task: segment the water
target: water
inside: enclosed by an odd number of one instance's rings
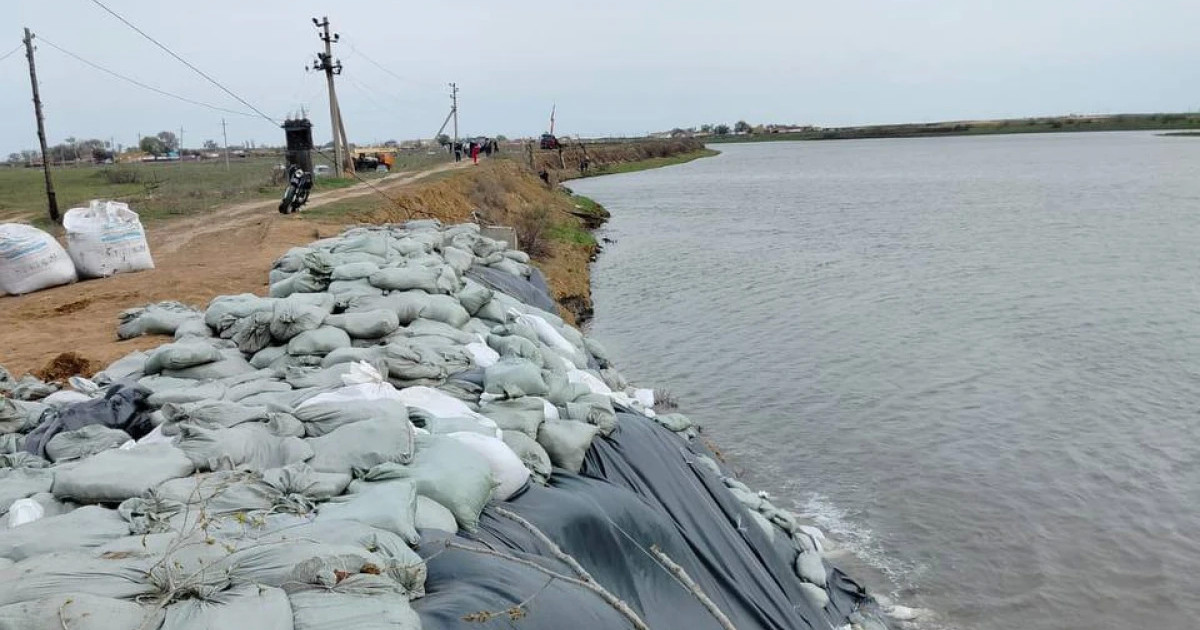
[[[574,182],[572,187],[609,207],[614,217],[601,235],[613,239],[594,266],[595,334],[634,381],[668,388],[757,485],[832,529],[880,575],[869,580],[873,590],[937,613],[925,626],[969,629],[1200,628],[1200,515],[1200,140],[1119,133],[855,141],[720,146],[723,155],[677,167]]]

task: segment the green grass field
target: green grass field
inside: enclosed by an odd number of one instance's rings
[[[199,162],[63,166],[51,168],[60,211],[86,205],[92,198],[125,201],[146,223],[203,212],[223,205],[281,196],[285,184],[275,167],[283,161],[277,158],[249,158],[231,161],[228,170],[223,160]],[[41,168],[8,167],[0,169],[0,221],[28,221],[41,226],[49,225],[43,175]],[[395,172],[422,168],[445,160],[445,155],[403,154],[396,159]],[[318,177],[314,186],[315,191],[343,188],[358,183],[356,178]],[[360,177],[369,180],[382,176],[375,173],[359,173]],[[329,163],[318,156],[316,163]]]

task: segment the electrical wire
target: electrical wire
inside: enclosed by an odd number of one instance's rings
[[[19,44],[17,47],[0,57],[0,63],[17,52],[24,47],[24,44]]]
[[[428,83],[400,76],[361,51],[351,41],[350,46],[352,52],[358,55],[385,73],[400,81],[427,88],[433,87]]]
[[[255,118],[255,114],[221,107],[175,94],[147,84],[104,67],[63,48],[42,36],[38,35],[39,41],[93,68],[101,71],[139,87],[183,102],[222,112]]]
[[[181,57],[172,50],[140,29],[125,18],[98,0],[90,0],[95,4],[113,16],[139,34],[166,52],[177,60],[238,101],[274,125],[278,126],[279,122],[261,111],[207,74]]]

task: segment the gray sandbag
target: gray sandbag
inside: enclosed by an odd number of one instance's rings
[[[489,267],[502,270],[514,276],[521,278],[527,278],[530,273],[531,266],[514,261],[508,258],[502,258],[500,261],[490,264]]]
[[[57,498],[86,503],[119,503],[131,497],[138,496],[168,480],[189,475],[193,472],[194,466],[184,451],[169,444],[146,444],[127,450],[109,450],[98,453],[71,466],[57,471],[51,491]]]
[[[338,388],[344,385],[343,376],[351,372],[353,364],[348,362],[335,362],[326,367],[298,366],[286,366],[279,371],[286,382],[295,389],[314,388],[328,389],[333,388]],[[334,352],[339,354],[353,349],[340,349]]]
[[[210,338],[214,336],[213,330],[204,323],[202,316],[198,315],[196,317],[185,320],[175,329],[174,336],[176,341],[191,338]]]
[[[17,500],[30,497],[37,494],[49,492],[53,484],[55,473],[53,469],[39,468],[2,468],[0,472],[0,514],[6,513],[13,502]]]
[[[325,291],[330,283],[328,276],[322,276],[306,269],[298,272],[278,282],[271,284],[268,291],[269,296],[273,298],[286,298],[298,293],[315,293]]]
[[[504,257],[519,263],[526,264],[530,263],[530,258],[528,254],[522,251],[516,250],[507,250],[501,253]]]
[[[375,419],[399,423],[408,421],[408,411],[406,406],[397,400],[385,399],[364,400],[309,404],[296,408],[295,415],[304,425],[306,434],[310,437],[320,437],[328,434],[345,425]]]
[[[518,358],[528,360],[540,368],[545,364],[543,352],[537,343],[519,335],[500,335],[490,334],[486,337],[487,345],[497,352],[503,358]]]
[[[39,456],[26,452],[17,452],[15,453],[0,455],[0,469],[13,468],[44,468],[52,465],[49,461]]]
[[[187,321],[202,319],[202,314],[198,311],[181,303],[172,301],[153,304],[143,307],[126,310],[119,315],[118,338],[124,340],[148,334],[169,335],[174,335],[180,325]]]
[[[306,441],[295,437],[280,437],[272,434],[265,426],[255,423],[242,424],[228,429],[212,429],[191,423],[179,424],[180,435],[176,443],[189,461],[200,471],[230,470],[242,467],[258,470],[281,467],[306,461],[313,455],[313,450]]]
[[[281,589],[248,584],[239,584],[204,599],[186,599],[173,603],[165,608],[164,630],[212,630],[230,628],[244,628],[258,630],[294,630],[293,613],[287,594]]]
[[[272,339],[271,333],[272,313],[265,312],[256,312],[237,320],[227,327],[223,336],[233,341],[237,346],[238,350],[247,355],[251,355],[268,346]]]
[[[566,418],[581,421],[599,427],[601,436],[609,436],[617,427],[617,419],[610,397],[599,394],[588,394],[577,399],[573,402],[566,403]]]
[[[401,593],[363,594],[311,590],[290,594],[295,630],[327,630],[331,628],[352,628],[356,630],[421,630],[420,619],[409,603],[407,596]]]
[[[150,353],[143,369],[144,373],[150,375],[157,374],[166,370],[180,370],[195,366],[219,361],[223,358],[219,350],[207,341],[195,340],[186,340],[163,345],[159,347]]]
[[[387,369],[389,377],[400,381],[443,380],[453,373],[469,369],[473,363],[469,354],[461,347],[445,341],[440,341],[436,338],[425,338],[421,339],[395,339],[384,347],[381,358]]]
[[[140,628],[158,628],[161,623],[162,613],[157,612],[151,607],[143,606],[134,602],[77,592],[53,595],[0,607],[0,630],[91,630],[134,630]]]
[[[369,232],[353,235],[351,230],[339,237],[331,250],[332,254],[363,253],[386,258],[389,248],[387,235]],[[336,276],[338,267],[334,267],[333,272]]]
[[[95,557],[85,552],[61,552],[36,557],[21,561],[0,573],[0,606],[32,601],[57,595],[83,593],[95,596],[129,600],[154,593],[156,588],[146,580],[146,573],[152,561],[143,558],[115,557]]]
[[[321,361],[321,368],[329,368],[341,364],[362,361],[374,364],[382,360],[383,350],[380,346],[363,348],[355,347],[340,348],[333,351],[324,356]]]
[[[479,515],[490,498],[494,482],[490,467],[473,449],[448,436],[418,436],[415,456],[410,464],[380,464],[362,476],[363,481],[382,481],[390,479],[408,479],[414,481],[419,494],[431,498],[450,510],[461,527],[469,531],[474,531],[478,524]]]
[[[827,572],[821,554],[815,551],[805,551],[798,554],[795,563],[795,570],[798,577],[821,588],[825,588],[827,580]]]
[[[106,386],[122,380],[140,378],[143,374],[144,365],[149,355],[141,351],[135,351],[111,363],[102,371],[92,377],[93,382],[102,386]]]
[[[27,403],[0,396],[0,433],[28,432],[36,426],[41,415],[49,406],[38,403]]]
[[[268,346],[253,355],[250,361],[251,366],[257,369],[263,369],[271,366],[274,361],[288,354],[286,346]]]
[[[119,447],[132,439],[125,431],[98,424],[85,426],[73,431],[67,431],[59,433],[50,439],[46,445],[46,456],[51,461],[58,462],[83,458],[105,450]]]
[[[262,473],[262,481],[273,488],[283,497],[299,495],[307,498],[314,502],[325,501],[342,494],[351,482],[351,475],[347,473],[331,473],[314,471],[306,462],[267,470]]]
[[[458,432],[468,432],[495,437],[497,432],[495,426],[486,426],[474,418],[466,417],[435,417],[431,416],[425,419],[424,427],[430,434],[439,435],[446,435]]]
[[[264,422],[268,420],[266,407],[250,406],[223,400],[204,400],[195,402],[182,404],[168,403],[162,406],[161,411],[166,421],[162,424],[162,434],[170,436],[179,434],[179,424],[190,422],[211,428],[227,428],[250,422]]]
[[[430,319],[448,324],[457,328],[462,326],[470,319],[470,315],[452,295],[431,295],[421,291],[405,291],[377,298],[380,302],[362,302],[362,304],[371,305],[371,308],[357,308],[352,306],[353,311],[370,310],[377,308],[389,308],[397,313],[401,325],[407,325],[420,318]]]
[[[152,407],[160,407],[168,403],[186,403],[214,399],[222,399],[226,394],[228,386],[219,382],[209,382],[199,383],[190,379],[181,379],[171,378],[171,380],[187,384],[180,387],[164,387],[157,390],[146,401]],[[148,379],[142,379],[137,382],[142,386]],[[161,384],[162,380],[155,383]]]
[[[547,420],[540,426],[537,441],[546,451],[554,465],[574,473],[579,472],[592,441],[599,431],[598,427],[580,422],[565,420]]]
[[[280,300],[275,303],[270,322],[270,334],[277,342],[286,342],[304,332],[318,329],[328,314],[328,310],[317,305],[303,303],[297,295],[291,298]]]
[[[542,396],[548,393],[549,389],[540,369],[536,364],[524,359],[514,359],[510,358],[501,360],[495,364],[485,369],[485,391],[490,394],[503,395],[509,398],[519,398],[525,396]]]
[[[596,358],[602,368],[608,367],[611,363],[610,356],[606,348],[600,342],[588,337],[583,337],[583,343],[584,347],[590,354]]]
[[[479,341],[475,335],[443,322],[425,318],[418,318],[389,336],[389,341],[405,338],[437,337],[457,345],[463,345]],[[438,340],[422,340],[431,343]]]
[[[223,562],[233,582],[249,582],[276,587],[286,587],[293,582],[293,575],[297,566],[315,557],[330,556],[342,556],[356,559],[360,566],[370,564],[381,567],[387,564],[381,557],[358,546],[328,544],[310,539],[275,536],[260,537],[254,544],[235,551]],[[278,534],[287,533],[286,528]]]
[[[670,430],[677,433],[686,431],[694,426],[693,422],[684,414],[674,413],[669,414],[658,414],[653,420]]]
[[[532,438],[536,438],[538,428],[545,419],[545,405],[542,399],[534,397],[523,397],[507,400],[500,400],[488,402],[481,406],[479,412],[491,419],[502,429],[506,432],[517,431],[521,432]]]
[[[319,328],[301,333],[288,342],[288,355],[325,355],[339,348],[349,347],[351,343],[350,337],[344,330],[331,326],[323,326]]]
[[[128,535],[128,525],[115,510],[92,505],[83,507],[57,516],[44,517],[36,521],[13,528],[0,528],[0,556],[17,562],[46,554],[98,547],[111,540]]]
[[[270,510],[277,507],[280,494],[273,486],[266,484],[258,474],[246,471],[218,471],[220,472],[198,474],[165,482],[153,491],[155,499],[189,506],[197,512],[203,511],[206,517],[216,517],[238,513]]]
[[[248,293],[216,297],[209,304],[204,314],[204,321],[211,329],[220,332],[232,322],[256,312],[264,311],[269,312],[273,309],[274,299],[264,298]]]
[[[46,456],[46,444],[58,433],[75,430],[89,425],[98,424],[123,430],[136,440],[153,430],[146,406],[145,391],[139,388],[116,385],[109,388],[103,397],[46,412],[38,426],[29,432],[24,443],[25,450],[40,457]]]
[[[467,279],[463,287],[455,296],[467,311],[467,312],[473,316],[486,304],[492,300],[493,294],[492,290],[472,280]]]
[[[325,321],[326,325],[342,329],[353,339],[377,339],[387,336],[399,328],[399,319],[395,312],[381,309],[373,311],[340,314],[327,317]]]
[[[474,255],[470,252],[460,248],[451,246],[443,247],[442,253],[443,257],[448,265],[457,271],[460,275],[466,273],[471,267],[474,261]]]
[[[392,291],[398,291],[421,290],[431,294],[444,292],[439,285],[439,270],[425,267],[393,267],[382,269],[372,274],[369,278],[370,284],[381,289]]]
[[[358,470],[366,470],[383,463],[406,463],[412,460],[414,447],[414,433],[408,419],[374,418],[341,426],[324,436],[306,439],[314,454],[309,463],[314,470],[325,472],[348,473]]]
[[[585,385],[581,383],[571,383],[564,372],[546,372],[545,378],[549,391],[544,397],[553,404],[564,407],[567,402],[572,402],[584,396],[590,395],[592,391]]]
[[[327,290],[330,295],[334,296],[339,303],[344,303],[355,297],[368,296],[381,296],[385,291],[373,286],[365,279],[360,280],[339,280],[331,282]]]
[[[548,453],[533,437],[518,431],[504,431],[502,435],[503,440],[529,470],[537,480],[544,482],[549,479],[552,472],[552,463]]]
[[[412,481],[391,481],[378,483],[360,484],[352,494],[332,500],[319,508],[316,522],[341,521],[353,521],[399,535],[410,545],[416,546],[420,539],[415,527],[415,517],[417,493]]]
[[[418,530],[425,529],[432,529],[455,533],[459,529],[454,515],[450,510],[431,498],[418,494],[415,515],[415,524]]]
[[[280,437],[304,437],[305,433],[305,429],[304,424],[290,414],[279,412],[268,412],[268,420],[263,424],[271,434]]]
[[[240,402],[254,395],[269,393],[290,392],[293,388],[291,385],[284,382],[269,380],[256,380],[231,386],[227,388],[224,394],[224,399],[231,402]]]
[[[333,281],[353,281],[368,278],[374,273],[379,271],[379,266],[371,262],[352,262],[340,264],[334,267],[331,277]]]
[[[257,541],[269,544],[290,541],[304,541],[337,546],[371,554],[381,562],[378,566],[412,593],[424,594],[425,569],[423,561],[400,535],[351,520],[322,520],[318,519],[261,536]],[[450,523],[454,522],[450,515]]]
[[[0,454],[9,454],[19,452],[24,452],[24,446],[25,436],[18,433],[4,433],[0,435]]]
[[[163,370],[162,375],[172,377],[203,381],[228,379],[237,376],[256,372],[255,368],[246,361],[236,349],[222,352],[220,360],[177,370]]]

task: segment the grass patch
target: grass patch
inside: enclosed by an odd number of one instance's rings
[[[561,223],[550,226],[546,232],[545,236],[556,241],[587,246],[595,246],[597,243],[593,235],[580,226],[568,223]]]
[[[574,205],[577,212],[579,213],[601,218],[609,218],[611,215],[601,204],[585,196],[571,193],[570,197],[571,201]]]
[[[602,165],[594,167],[583,177],[588,177],[641,171],[686,163],[694,160],[719,154],[716,150],[705,148],[699,150],[667,157],[659,157],[636,161]]]

